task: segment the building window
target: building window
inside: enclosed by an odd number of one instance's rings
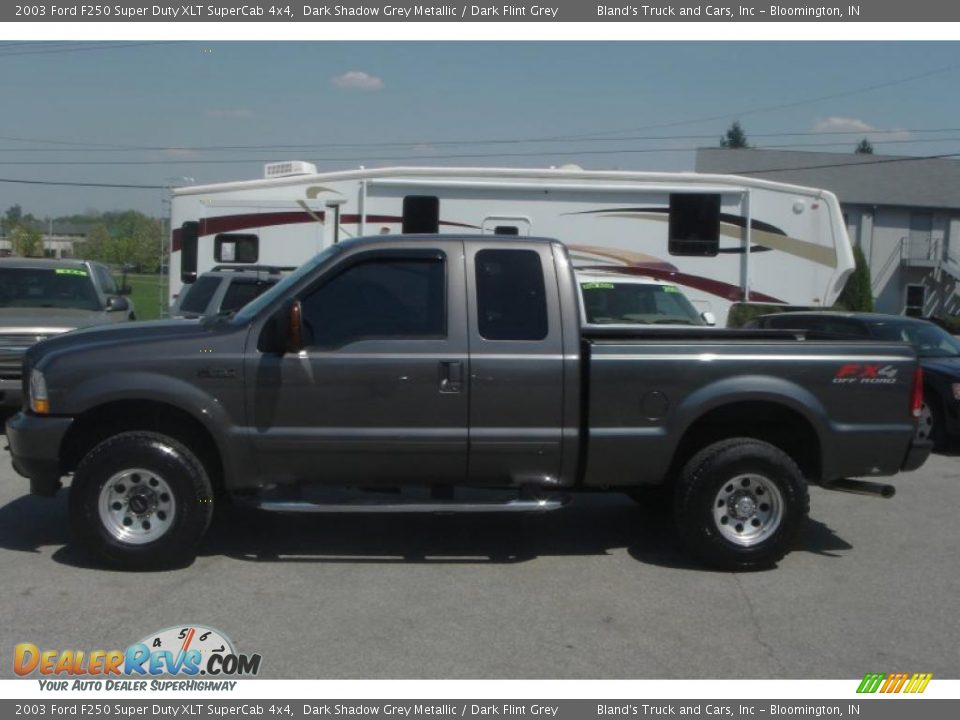
[[[905,294],[905,307],[904,311],[907,316],[916,317],[923,317],[926,300],[927,289],[924,285],[916,284],[907,284]]]
[[[718,254],[719,244],[721,198],[719,194],[670,194],[668,251],[671,255],[692,256],[714,256]]]
[[[215,238],[214,258],[216,262],[225,263],[250,264],[256,263],[258,259],[259,239],[256,234],[244,234],[229,233],[225,234],[218,234]]]

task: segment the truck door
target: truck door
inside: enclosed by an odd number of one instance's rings
[[[521,241],[466,243],[470,357],[469,392],[470,456],[468,474],[471,483],[494,483],[557,482],[560,476],[563,416],[564,361],[557,281],[551,247],[544,244],[526,244]]]
[[[297,354],[259,355],[247,376],[252,395],[253,434],[262,475],[336,483],[463,482],[466,476],[467,440],[467,387],[465,381],[468,365],[462,241],[439,241],[415,248],[362,250],[347,255],[314,285],[301,293],[305,349]]]

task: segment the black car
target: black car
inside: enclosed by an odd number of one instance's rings
[[[940,327],[926,320],[886,314],[823,311],[825,312],[787,312],[759,317],[749,325],[761,328],[804,330],[838,337],[901,341],[910,343],[916,351],[922,366],[924,378],[924,403],[918,425],[918,438],[932,440],[935,445],[942,445],[946,439],[960,437],[960,341]]]

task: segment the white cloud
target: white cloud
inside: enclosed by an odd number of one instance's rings
[[[213,108],[205,111],[205,116],[209,118],[222,119],[245,119],[254,117],[254,113],[251,109],[245,108]]]
[[[384,88],[384,83],[381,78],[362,71],[352,70],[331,78],[332,84],[340,88],[345,89],[367,91],[377,91]]]
[[[909,131],[901,129],[879,129],[860,119],[856,118],[837,116],[832,116],[819,120],[814,127],[814,131],[821,133],[863,133],[863,136],[872,141],[909,140],[912,136]]]

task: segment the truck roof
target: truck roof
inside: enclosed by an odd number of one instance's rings
[[[434,234],[404,234],[370,235],[342,240],[337,244],[347,248],[358,245],[375,244],[390,244],[399,241],[421,243],[434,243],[444,241],[461,241],[482,244],[488,244],[492,242],[563,245],[561,241],[555,238],[532,236],[510,236],[482,235],[462,233],[438,233]]]
[[[73,259],[33,258],[11,257],[6,258],[0,258],[0,267],[24,268],[35,269],[60,268],[66,268],[83,269],[87,267],[88,261]]]

